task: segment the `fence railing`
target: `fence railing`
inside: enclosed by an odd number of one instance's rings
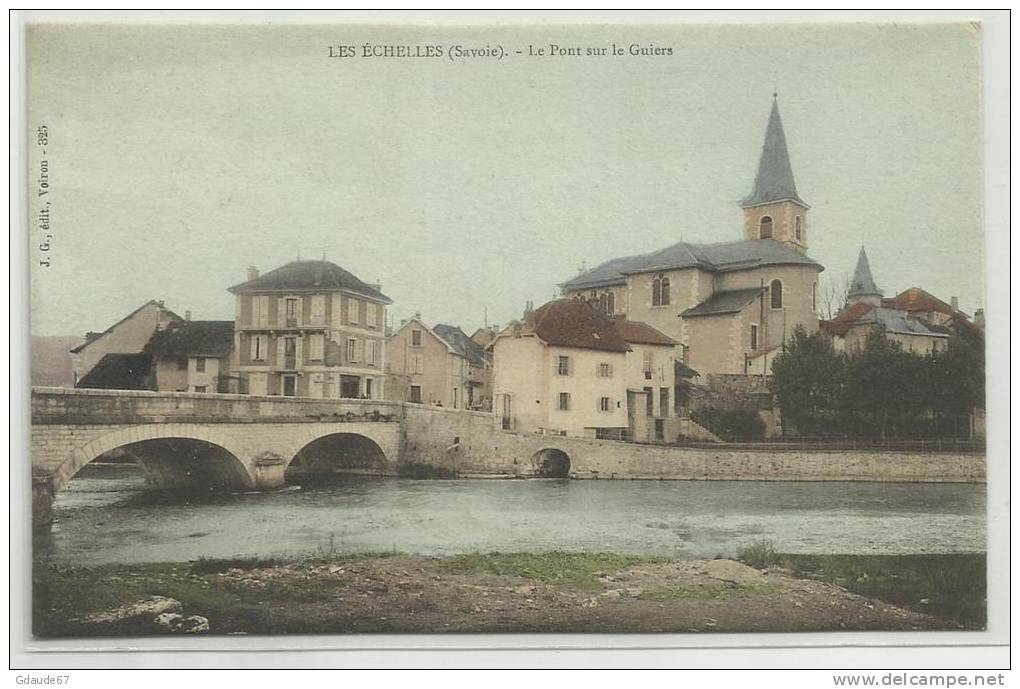
[[[722,443],[691,440],[679,440],[675,445],[685,447],[717,449],[723,446],[732,449],[783,451],[805,451],[876,450],[910,452],[946,452],[983,454],[986,450],[985,442],[981,440],[955,439],[951,438],[902,440],[898,439],[861,438],[777,437],[727,441]]]

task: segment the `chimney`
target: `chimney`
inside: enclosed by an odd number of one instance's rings
[[[958,297],[956,296],[951,296],[951,306],[954,311],[959,309],[958,301]]]
[[[247,281],[251,281],[256,279],[259,277],[259,273],[258,269],[254,266],[249,266],[247,270]]]
[[[185,321],[190,321],[191,319],[191,312],[190,310],[186,310],[185,313]]]
[[[983,308],[980,308],[975,310],[973,321],[974,324],[978,329],[983,330],[985,329],[985,314]]]
[[[376,282],[372,283],[368,283],[368,286],[374,290],[381,293],[381,282]]]

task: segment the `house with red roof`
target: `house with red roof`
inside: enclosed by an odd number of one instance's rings
[[[611,317],[595,305],[582,300],[558,299],[526,313],[524,319],[503,329],[488,346],[493,355],[493,410],[504,429],[583,437],[653,441],[670,437],[677,419],[673,411],[677,355],[677,341],[649,324],[620,317]]]

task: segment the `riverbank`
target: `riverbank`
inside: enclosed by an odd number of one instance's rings
[[[154,622],[154,613],[132,614],[132,605],[151,602],[134,610],[155,608],[207,619],[209,634],[248,634],[419,632],[733,632],[982,629],[984,617],[984,555],[864,556],[785,556],[766,551],[762,570],[731,560],[684,560],[605,553],[490,553],[438,558],[392,554],[342,555],[327,553],[293,561],[247,559],[88,567],[68,567],[37,562],[34,569],[33,628],[37,637],[154,635],[168,631]]]

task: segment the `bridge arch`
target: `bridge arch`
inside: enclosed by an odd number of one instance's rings
[[[317,478],[340,475],[367,475],[378,476],[392,474],[391,463],[379,441],[365,434],[346,430],[334,430],[326,433],[319,433],[309,438],[294,452],[286,467],[285,476],[285,483],[299,483]]]
[[[61,490],[81,468],[111,450],[125,448],[141,460],[150,478],[168,487],[192,483],[206,487],[245,490],[254,487],[254,477],[242,458],[244,454],[239,451],[229,437],[214,426],[204,426],[196,424],[140,424],[104,433],[72,451],[53,474],[53,492]]]
[[[533,455],[532,460],[536,475],[543,478],[568,478],[570,474],[571,459],[568,453],[561,449],[554,447],[547,447],[540,450]]]

